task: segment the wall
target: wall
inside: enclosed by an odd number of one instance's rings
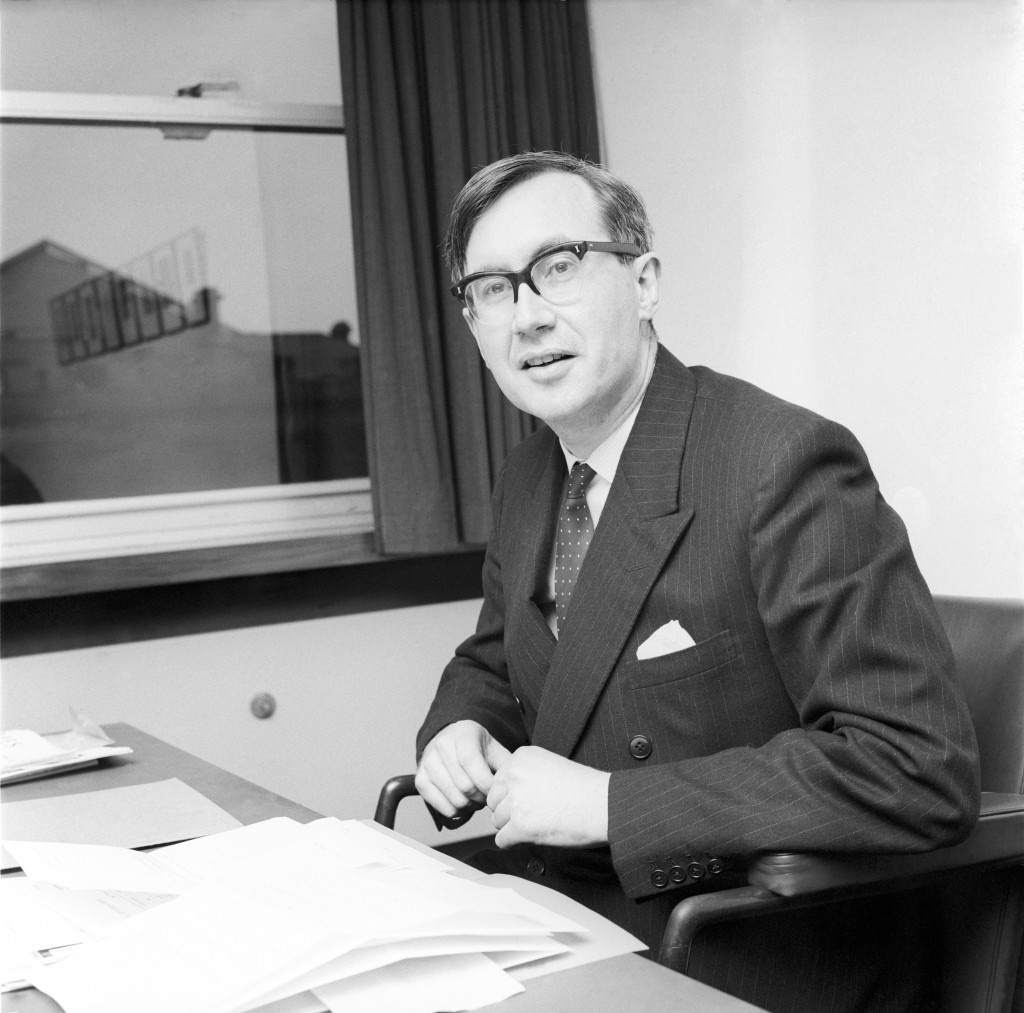
[[[990,596],[1023,595],[1019,517],[1022,356],[1019,304],[1020,256],[1012,146],[1006,124],[1014,122],[1015,5],[1001,2],[671,2],[667,0],[592,0],[593,38],[609,163],[647,194],[664,263],[664,302],[658,322],[665,341],[681,358],[734,372],[848,423],[866,444],[885,492],[904,513],[924,572],[937,592]],[[126,720],[324,812],[368,816],[383,778],[411,767],[412,737],[451,648],[473,625],[477,602],[461,602],[9,660],[4,666],[4,726],[61,727],[70,702],[101,720]],[[264,689],[278,696],[279,713],[262,723],[248,715],[249,698]],[[431,839],[418,807],[406,804],[403,829]]]
[[[663,302],[657,322],[664,343],[684,360],[736,374],[849,425],[865,444],[886,498],[904,515],[922,569],[935,592],[985,596],[1024,596],[1024,343],[1021,324],[1020,95],[1021,7],[1015,0],[764,0],[758,3],[715,0],[589,0],[607,162],[647,197],[663,265]]]

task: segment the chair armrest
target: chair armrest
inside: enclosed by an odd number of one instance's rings
[[[390,778],[383,786],[380,792],[374,817],[375,822],[394,830],[397,809],[401,799],[418,794],[415,784],[414,774],[406,774]]]
[[[980,819],[968,838],[957,845],[924,853],[867,855],[855,854],[777,853],[761,855],[748,867],[748,886],[686,897],[673,908],[662,939],[658,962],[684,972],[691,942],[698,931],[710,924],[783,910],[823,905],[839,899],[907,890],[960,869],[989,868],[1024,862],[1024,795],[982,793]]]
[[[376,822],[390,829],[394,829],[398,805],[403,798],[418,795],[418,791],[415,785],[415,774],[406,774],[392,777],[385,783],[380,792],[374,816]],[[468,821],[479,806],[473,807],[452,817],[443,816],[427,804],[428,810],[438,830],[445,829],[454,830]]]
[[[748,882],[781,896],[793,897],[833,890],[871,892],[871,888],[881,886],[888,892],[905,889],[954,869],[985,867],[1024,862],[1024,795],[982,793],[979,821],[969,836],[959,844],[923,853],[869,855],[779,853],[763,855],[754,861],[748,871]]]

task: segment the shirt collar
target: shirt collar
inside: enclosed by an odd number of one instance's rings
[[[607,438],[589,456],[586,461],[599,477],[611,484],[617,471],[618,464],[642,403],[642,399],[633,410]],[[560,440],[560,445],[565,458],[567,470],[571,470],[572,466],[578,459],[568,451]]]

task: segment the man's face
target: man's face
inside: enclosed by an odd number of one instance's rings
[[[584,281],[579,299],[568,305],[553,305],[522,284],[511,320],[501,325],[482,323],[465,310],[464,314],[485,362],[505,396],[520,409],[545,421],[574,451],[587,453],[610,434],[639,398],[654,352],[655,338],[641,335],[641,320],[650,319],[657,303],[657,262],[648,254],[626,265],[611,253],[587,252],[582,263]],[[612,240],[600,216],[594,192],[584,180],[566,172],[547,172],[514,186],[493,204],[472,229],[466,252],[465,273],[521,270],[542,251],[562,243],[581,240]]]

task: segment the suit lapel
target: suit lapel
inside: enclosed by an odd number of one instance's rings
[[[523,683],[524,699],[535,707],[539,701],[555,649],[556,641],[538,604],[545,592],[558,510],[566,479],[565,461],[556,437],[549,433],[548,447],[539,451],[527,470],[521,498],[517,500],[517,516],[514,523],[516,550],[511,556],[519,561],[511,583],[511,595],[515,600],[515,613],[521,617],[517,630],[518,649],[516,653],[517,670]]]
[[[632,432],[624,450],[613,485],[574,590],[566,631],[553,650],[532,741],[562,755],[571,755],[660,571],[694,516],[686,490],[680,495],[681,462],[697,384],[691,372],[660,347],[655,370]]]

